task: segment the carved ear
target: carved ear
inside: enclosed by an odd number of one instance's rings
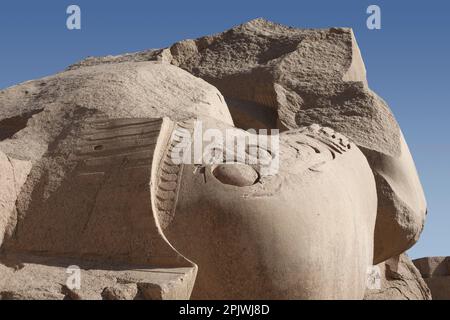
[[[190,147],[192,142],[191,135],[193,128],[193,119],[183,122],[175,123],[165,117],[160,127],[160,131],[155,145],[155,149],[152,167],[151,184],[152,202],[153,212],[159,229],[162,235],[164,229],[170,224],[175,214],[176,207],[181,180],[183,167],[183,157],[191,154],[184,154]]]

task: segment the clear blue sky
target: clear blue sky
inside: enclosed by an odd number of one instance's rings
[[[63,70],[70,64],[88,56],[94,56],[123,53],[167,46],[178,40],[219,32],[256,17],[261,17],[295,27],[318,27],[345,26],[354,28],[366,64],[370,86],[388,102],[401,125],[413,154],[426,192],[429,205],[429,214],[425,230],[419,243],[409,252],[412,257],[439,255],[450,255],[450,212],[449,208],[450,154],[449,128],[450,74],[450,2],[446,0],[411,1],[321,0],[308,1],[296,0],[254,0],[229,0],[225,1],[203,0],[142,1],[62,0],[1,0],[0,5],[0,89],[27,80],[37,78]],[[82,10],[82,31],[67,31],[65,24],[68,4],[78,4]],[[378,4],[382,10],[382,30],[370,32],[366,27],[366,8],[371,4]]]

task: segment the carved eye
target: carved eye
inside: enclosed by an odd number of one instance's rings
[[[229,164],[223,164],[213,167],[212,172],[217,179],[224,184],[237,186],[239,187],[250,186],[256,183],[259,177],[258,173],[250,166],[244,164],[236,163],[231,163]]]

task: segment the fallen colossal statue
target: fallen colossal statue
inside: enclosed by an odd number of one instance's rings
[[[367,268],[403,253],[418,240],[426,215],[426,203],[414,163],[400,129],[386,103],[368,88],[364,65],[351,29],[299,30],[257,19],[218,35],[180,42],[169,48],[113,57],[87,59],[56,75],[28,82],[0,91],[0,298],[23,299],[235,299],[362,299],[365,295]],[[176,161],[173,156],[183,146],[191,150],[212,131],[225,135],[231,131],[244,141],[273,137],[277,145],[246,145],[244,156],[226,162],[230,149],[215,149],[214,160],[203,156],[195,161]],[[80,288],[73,289],[66,284],[68,266],[80,266],[82,280]],[[266,135],[245,129],[280,129],[280,134]],[[196,135],[196,123],[202,123],[202,129]],[[276,162],[276,170],[266,170]]]

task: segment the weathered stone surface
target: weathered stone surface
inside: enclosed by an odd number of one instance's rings
[[[159,162],[158,142],[168,130],[162,119],[140,118],[166,115],[178,120],[194,116],[217,117],[232,124],[225,102],[216,88],[176,67],[151,62],[139,64],[132,63],[64,73],[4,90],[0,95],[0,130],[7,133],[0,142],[1,188],[1,209],[0,213],[1,251],[4,256],[20,255],[24,263],[33,256],[44,256],[58,263],[60,259],[73,259],[78,266],[96,262],[99,269],[110,270],[114,265],[127,269],[144,266],[148,269],[163,268],[168,275],[177,267],[191,270],[183,285],[191,290],[172,290],[172,285],[166,284],[155,286],[155,278],[146,279],[151,290],[144,285],[140,290],[145,298],[188,298],[193,287],[197,267],[177,252],[161,233],[153,215],[151,185],[153,161]],[[5,298],[56,298],[39,289],[41,284],[26,281],[29,273],[25,272],[24,277],[14,274],[15,283],[4,277],[0,283]],[[109,283],[103,288],[108,297],[131,297],[129,291]],[[58,272],[44,263],[35,267],[44,272]],[[8,123],[7,130],[1,130],[4,123]],[[96,298],[103,291],[95,289]],[[8,263],[0,257],[0,264]],[[121,120],[120,115],[130,117]]]
[[[192,268],[178,268],[162,269],[122,265],[109,269],[104,269],[105,265],[85,264],[80,266],[80,288],[69,288],[67,268],[71,266],[80,264],[80,260],[46,258],[42,257],[32,257],[28,255],[24,257],[12,256],[2,257],[2,262],[8,265],[0,264],[0,300],[48,300],[134,300],[149,299],[153,300],[172,299],[188,299],[192,290],[192,284],[194,283],[196,270]]]
[[[176,65],[205,80],[217,87],[225,97],[236,125],[242,128],[267,128],[294,129],[315,123],[332,128],[353,140],[361,149],[368,159],[376,178],[379,201],[377,223],[375,234],[375,250],[374,263],[378,263],[403,252],[416,243],[423,228],[426,211],[426,202],[413,160],[398,124],[386,103],[368,88],[365,67],[352,30],[344,28],[335,28],[319,30],[304,30],[291,28],[263,20],[257,19],[216,35],[182,41],[166,49],[145,51],[140,53],[88,59],[70,67],[74,69],[101,64],[112,64],[127,61],[158,60]]]
[[[365,300],[431,300],[431,292],[420,273],[406,254],[403,254],[398,257],[392,258],[378,265],[380,273],[380,278],[381,288],[377,289],[373,288],[366,291]]]
[[[430,289],[433,300],[450,300],[450,257],[427,257],[412,261],[421,273],[425,281]]]
[[[439,257],[427,257],[413,260],[414,265],[418,268],[424,278],[437,277],[446,276],[450,276],[450,257],[437,256]]]
[[[205,82],[176,67],[155,62],[103,65],[65,72],[49,77],[28,82],[0,91],[0,127],[4,128],[4,123],[7,124],[9,136],[0,143],[0,150],[21,159],[38,159],[58,135],[64,135],[64,126],[87,114],[94,114],[112,118],[138,118],[143,117],[158,118],[167,116],[177,120],[197,116],[209,116],[231,124],[233,123],[223,97],[217,89]],[[21,121],[10,121],[20,117]]]
[[[200,270],[192,298],[220,299],[360,299],[364,296],[367,267],[401,253],[415,243],[423,226],[426,204],[413,162],[401,132],[387,105],[368,88],[363,62],[351,29],[302,30],[285,27],[258,19],[220,34],[181,42],[169,48],[113,57],[87,59],[57,75],[27,82],[0,92],[0,169],[6,173],[0,177],[0,275],[0,297],[10,299],[169,299],[188,298],[193,290],[198,265]],[[249,153],[226,166],[221,162],[175,163],[172,154],[183,140],[182,129],[191,133],[196,120],[202,120],[204,128],[222,132],[237,128],[281,128],[279,150],[259,146],[257,160],[279,161],[279,171],[267,173],[263,164],[251,162]],[[82,267],[90,284],[78,292],[60,285],[66,261]],[[388,276],[416,284],[407,260]],[[238,130],[245,141],[264,136]],[[145,280],[134,274],[136,269],[145,269]],[[419,297],[417,286],[410,295]],[[161,278],[151,272],[156,269],[161,272]],[[196,145],[198,137],[187,143]]]
[[[6,233],[10,235],[13,230],[13,226],[15,223],[16,210],[15,205],[21,189],[31,169],[31,163],[28,161],[23,161],[11,158],[0,151],[0,227],[0,248]]]

